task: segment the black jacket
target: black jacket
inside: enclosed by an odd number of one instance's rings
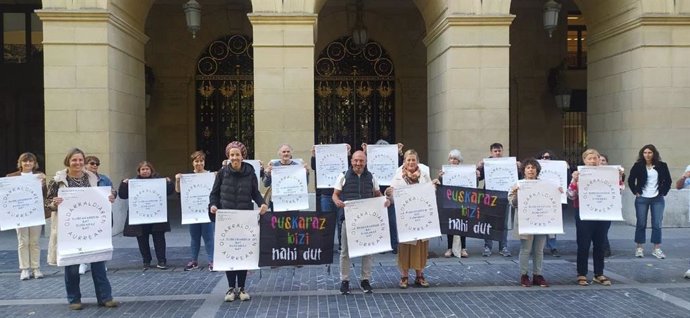
[[[123,232],[123,236],[130,237],[142,236],[150,233],[145,233],[144,226],[149,224],[143,224],[129,225],[129,214],[128,212]],[[171,230],[170,224],[168,220],[168,222],[156,223],[151,223],[151,232],[170,232]],[[128,199],[128,183],[125,183],[124,180],[120,184],[118,191],[118,196],[123,199]],[[169,195],[174,192],[174,184],[170,181],[166,180],[166,194]],[[157,175],[153,175],[149,178],[164,178]],[[148,179],[138,176],[132,179]]]
[[[638,161],[633,166],[630,171],[628,182],[629,187],[633,194],[637,195],[642,193],[643,189],[646,184],[647,180],[646,163]],[[658,191],[661,196],[666,196],[670,189],[672,181],[668,167],[666,163],[660,161],[653,165],[658,174],[657,185]]]
[[[216,213],[210,213],[210,207],[215,206],[219,209],[253,210],[254,206],[252,200],[259,206],[265,203],[258,188],[258,181],[255,174],[254,168],[249,164],[242,162],[241,166],[239,171],[235,171],[229,166],[224,166],[217,174],[210,194],[209,209],[209,216],[212,222],[215,222]]]

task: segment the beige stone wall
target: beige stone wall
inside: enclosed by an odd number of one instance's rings
[[[428,31],[425,41],[427,47],[428,101],[429,105],[428,118],[428,134],[430,158],[429,162],[432,167],[437,168],[447,161],[448,151],[453,148],[459,148],[463,153],[466,163],[474,163],[488,154],[488,145],[494,142],[501,142],[508,152],[509,102],[509,27],[513,17],[509,15],[493,15],[477,16],[457,15],[445,18],[433,29]]]
[[[54,7],[38,11],[44,23],[44,56],[46,135],[46,169],[49,174],[63,167],[62,161],[67,150],[73,147],[79,147],[87,153],[99,156],[103,163],[102,172],[110,175],[118,181],[124,174],[125,167],[132,164],[133,155],[140,154],[145,150],[143,115],[143,46],[147,39],[143,33],[125,20],[105,9],[68,10]]]

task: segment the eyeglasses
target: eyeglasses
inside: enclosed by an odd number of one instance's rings
[[[100,163],[94,162],[89,162],[89,166],[90,165],[100,166]]]

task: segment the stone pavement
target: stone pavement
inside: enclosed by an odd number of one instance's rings
[[[669,258],[660,261],[650,255],[641,259],[633,258],[633,227],[616,223],[609,232],[614,255],[606,261],[606,273],[613,281],[613,287],[596,286],[580,287],[575,284],[575,244],[573,223],[567,223],[565,235],[559,236],[560,258],[545,255],[544,274],[551,288],[520,288],[517,258],[520,243],[510,235],[509,245],[514,257],[505,258],[495,252],[490,258],[481,257],[482,241],[468,238],[469,258],[430,258],[425,274],[432,287],[401,290],[396,287],[399,277],[393,254],[376,255],[372,282],[374,293],[367,296],[356,288],[360,261],[354,260],[353,295],[344,296],[339,294],[338,264],[317,266],[268,268],[250,272],[247,287],[252,297],[251,301],[226,303],[222,299],[228,284],[223,274],[206,270],[182,271],[188,259],[188,234],[185,227],[177,226],[167,236],[169,270],[143,269],[135,238],[113,237],[115,249],[113,260],[108,262],[108,274],[116,300],[121,302],[120,308],[108,309],[96,307],[92,281],[89,273],[81,277],[85,309],[77,313],[67,308],[62,268],[43,265],[44,279],[20,281],[17,266],[15,231],[0,232],[0,317],[296,317],[611,317],[642,317],[652,315],[666,317],[690,317],[690,281],[681,277],[688,268],[690,228],[664,229],[664,249]],[[442,255],[446,245],[445,238],[431,240],[430,248],[436,255]],[[203,248],[200,263],[206,264]],[[43,238],[40,246],[47,247],[47,239]],[[41,255],[45,264],[45,249]]]

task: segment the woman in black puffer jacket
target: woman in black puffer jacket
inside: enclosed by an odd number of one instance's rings
[[[253,168],[250,164],[242,162],[247,154],[246,148],[240,141],[233,141],[226,146],[226,154],[230,162],[228,166],[223,167],[217,174],[210,196],[209,211],[209,216],[212,222],[216,220],[215,216],[218,209],[253,210],[254,206],[253,201],[260,206],[260,214],[262,215],[267,211],[268,207],[265,203],[258,188],[258,181]],[[225,301],[232,301],[238,298],[243,301],[251,299],[249,295],[245,290],[245,286],[247,270],[238,270],[236,271],[226,271],[226,276],[228,280],[229,288],[225,296]],[[237,283],[237,291],[234,289]]]

